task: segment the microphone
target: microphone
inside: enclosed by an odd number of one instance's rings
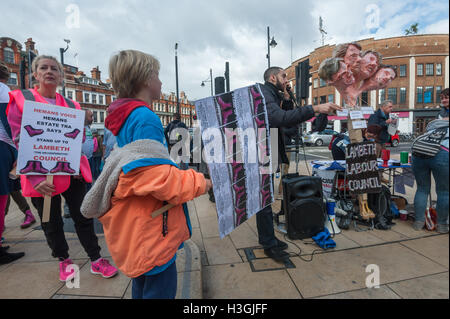
[[[295,96],[294,95],[291,90],[290,86],[286,86],[286,90],[288,93],[291,99],[294,103],[295,106],[298,106],[296,100]]]

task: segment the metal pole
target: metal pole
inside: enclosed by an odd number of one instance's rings
[[[270,68],[270,34],[269,25],[267,28],[267,44],[268,52],[267,56],[268,62],[268,68]]]
[[[212,73],[212,69],[210,69],[210,73],[211,87],[211,96],[214,96],[213,91],[213,80]]]
[[[60,48],[61,62],[63,68],[64,70],[64,53],[66,51],[62,48]],[[65,82],[63,77],[62,86],[62,95],[65,97],[66,96],[65,91]],[[31,83],[31,79],[30,78],[30,83]],[[31,86],[30,84],[30,89],[31,87]]]
[[[230,92],[230,77],[229,66],[229,62],[226,62],[225,71],[226,69],[225,73],[226,85],[226,92]]]
[[[179,95],[178,78],[178,64],[177,51],[178,43],[176,43],[175,48],[175,60],[176,78],[176,90],[177,108],[177,112],[180,116],[181,118],[181,113],[179,101]]]
[[[32,89],[32,63],[30,63],[31,61],[31,51],[32,50],[28,51],[28,67],[29,83],[29,88]],[[25,90],[25,87],[24,88]]]

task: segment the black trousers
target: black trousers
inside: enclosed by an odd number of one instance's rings
[[[63,226],[64,226],[61,210],[61,195],[63,196],[69,207],[71,217],[74,223],[76,232],[82,246],[91,260],[94,261],[100,258],[100,248],[97,237],[94,230],[94,224],[93,219],[88,219],[81,215],[80,209],[83,199],[86,193],[86,184],[83,180],[79,180],[72,177],[70,187],[63,194],[52,197],[50,212],[50,219],[48,223],[42,223],[44,199],[40,197],[32,198],[32,203],[37,210],[41,221],[42,227],[46,237],[49,246],[52,251],[52,256],[57,258],[64,259],[69,258],[69,248],[65,238]]]

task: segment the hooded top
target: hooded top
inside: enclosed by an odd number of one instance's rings
[[[162,272],[175,261],[176,252],[191,235],[191,227],[186,202],[205,193],[206,183],[204,176],[192,170],[179,170],[174,162],[169,157],[161,121],[148,104],[137,99],[118,99],[108,109],[108,116],[104,125],[116,136],[117,146],[105,162],[104,170],[86,197],[91,199],[88,204],[83,202],[82,211],[83,215],[97,210],[87,206],[98,205],[105,207],[106,211],[99,219],[103,226],[109,251],[118,268],[126,275],[133,278],[143,275],[152,275]],[[150,215],[167,203],[176,205],[165,214],[154,218]],[[102,200],[94,204],[92,198],[98,198]],[[98,213],[102,213],[103,209],[98,209]],[[102,195],[102,190],[107,196]]]

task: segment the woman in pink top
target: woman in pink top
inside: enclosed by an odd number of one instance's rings
[[[82,176],[54,176],[54,183],[49,183],[43,175],[34,175],[21,176],[21,183],[24,196],[33,198],[31,199],[42,221],[44,196],[52,196],[50,214],[50,222],[41,224],[49,246],[52,251],[52,256],[58,258],[60,262],[60,280],[65,281],[72,276],[73,272],[66,268],[73,263],[69,258],[69,248],[65,238],[61,213],[61,194],[69,206],[70,213],[75,225],[76,232],[81,243],[91,261],[91,273],[98,274],[106,278],[114,277],[117,273],[117,269],[111,265],[106,259],[101,258],[97,237],[94,231],[93,220],[84,218],[80,212],[80,207],[86,192],[86,182],[90,182],[91,177],[89,167],[85,168],[88,159],[82,158],[80,171]],[[25,100],[33,100],[37,102],[81,109],[77,102],[67,99],[56,92],[57,88],[61,83],[63,78],[63,66],[52,56],[39,56],[33,61],[32,68],[34,77],[39,83],[35,89],[21,91],[17,90],[10,93],[10,100],[7,111],[8,119],[11,128],[13,140],[18,144],[23,108]],[[41,167],[40,163],[36,162],[29,165],[33,172],[46,174],[45,169]]]

